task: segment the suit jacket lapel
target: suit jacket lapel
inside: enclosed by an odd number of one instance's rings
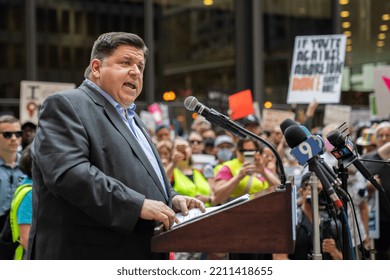
[[[102,106],[105,112],[107,117],[110,121],[122,135],[126,140],[131,148],[140,160],[146,169],[157,185],[159,190],[164,196],[168,202],[170,194],[169,190],[167,190],[168,198],[166,196],[164,190],[165,186],[162,186],[159,179],[150,162],[143,150],[138,141],[121,118],[116,110],[108,100],[94,89],[84,83],[79,87],[82,89],[94,100],[97,105]],[[145,134],[145,128],[140,120],[136,114],[136,121],[138,126],[140,127],[152,148],[155,155],[157,154],[157,150],[155,148],[153,143],[151,143],[149,135]],[[164,170],[162,172],[165,183],[169,185],[169,183],[166,178]],[[162,166],[161,162],[157,155],[158,163],[161,170]]]
[[[150,137],[146,127],[145,127],[143,123],[137,114],[135,116],[135,121],[145,136],[145,137],[148,141],[149,145],[150,145],[157,160],[161,173],[162,173],[165,185],[161,186],[160,180],[158,179],[157,174],[155,178],[153,176],[153,179],[158,181],[158,186],[165,189],[168,196],[170,199],[170,188],[169,190],[170,183],[166,175],[165,170],[162,163],[158,152],[155,146]],[[163,189],[160,190],[165,193]],[[155,174],[154,170],[153,168],[153,173]]]

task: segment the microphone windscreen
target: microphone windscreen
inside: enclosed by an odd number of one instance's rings
[[[286,129],[291,126],[293,125],[297,125],[297,123],[292,120],[288,118],[284,120],[280,125],[280,129],[281,129],[283,134],[284,134]]]
[[[341,133],[337,130],[332,130],[334,131],[329,132],[326,136],[329,142],[335,147],[342,147],[344,145],[345,141],[345,139]]]
[[[292,125],[286,129],[284,134],[286,141],[290,148],[293,148],[297,146],[307,139],[307,135],[306,134],[301,128],[299,125]]]
[[[308,138],[311,134],[311,133],[308,128],[302,125],[300,125],[300,127],[305,133]]]
[[[194,108],[195,110],[197,104],[199,103],[196,97],[192,96],[187,97],[184,101],[184,105],[187,110],[194,111]]]

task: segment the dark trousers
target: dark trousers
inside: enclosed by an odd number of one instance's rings
[[[380,238],[375,240],[375,248],[377,252],[376,257],[376,259],[381,260],[390,260],[390,221],[380,221],[380,227],[379,225],[380,233]]]
[[[4,234],[3,231],[4,226],[6,222],[10,222],[7,218],[8,215],[2,215],[4,216],[0,216],[0,260],[12,260],[14,257],[15,250],[16,248],[12,241],[12,236],[9,236],[9,234]]]

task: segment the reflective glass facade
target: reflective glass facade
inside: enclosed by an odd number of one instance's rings
[[[255,100],[261,105],[266,101],[272,101],[274,108],[289,109],[286,101],[294,39],[298,35],[345,34],[349,37],[345,64],[346,68],[341,103],[358,107],[368,107],[368,94],[372,91],[372,85],[365,77],[370,76],[369,68],[378,64],[388,64],[390,60],[387,25],[389,21],[386,15],[390,13],[390,0],[190,0],[148,0],[144,1],[130,0],[93,1],[79,0],[0,0],[0,100],[0,113],[10,112],[18,116],[18,102],[21,80],[33,80],[81,84],[84,70],[89,61],[89,55],[93,42],[100,33],[111,31],[124,31],[137,33],[144,38],[151,51],[145,75],[145,88],[138,102],[140,110],[152,102],[163,102],[163,92],[174,91],[177,100],[169,102],[172,115],[190,114],[181,106],[187,96],[194,95],[201,101],[222,111],[227,109],[227,98],[230,94],[246,89],[251,89]]]

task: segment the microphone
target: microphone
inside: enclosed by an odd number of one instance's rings
[[[336,129],[328,133],[327,137],[329,141],[335,148],[330,152],[336,159],[341,160],[343,164],[347,167],[352,163],[360,173],[364,176],[366,180],[370,181],[378,191],[385,192],[383,188],[377,181],[372,173],[367,168],[359,159],[356,155],[354,149],[354,143],[350,137],[348,131],[346,134],[347,129],[343,128],[346,123],[344,123]]]
[[[185,108],[190,111],[194,111],[206,118],[206,120],[227,130],[234,134],[234,135],[246,138],[247,135],[240,131],[239,125],[230,120],[228,117],[214,110],[207,107],[198,101],[196,97],[190,96],[185,99],[184,104]]]
[[[324,174],[328,179],[331,184],[336,190],[339,195],[340,195],[349,203],[350,199],[346,192],[341,188],[341,184],[342,184],[340,180],[331,168],[324,162],[323,158],[319,157],[317,158],[320,162],[323,169]],[[312,139],[310,131],[304,126],[297,123],[290,119],[285,119],[280,125],[281,131],[282,129],[283,134],[285,133],[286,129],[293,125],[298,125],[300,128],[305,134],[307,138],[311,137]],[[322,137],[318,135],[314,136],[313,136],[315,140],[319,143],[320,143],[321,150],[318,154],[323,154],[323,150],[324,144]],[[302,165],[306,162],[308,161],[305,159],[299,158],[302,162],[301,166]],[[299,152],[295,151],[293,152],[296,153],[299,157]],[[298,142],[302,140],[301,138]],[[302,133],[302,137],[303,139],[303,135]],[[293,143],[290,144],[294,145]],[[308,140],[311,141],[313,140]]]
[[[285,129],[285,133],[284,133],[286,141],[290,148],[292,148],[291,153],[295,159],[299,162],[300,165],[304,166],[310,159],[319,154],[323,152],[323,144],[322,139],[317,136],[311,135],[307,136],[306,132],[302,129],[300,125],[294,124]]]
[[[294,121],[288,118],[286,119],[285,120],[281,122],[280,127],[281,130],[284,136],[284,134],[286,129],[291,126],[293,125],[297,125],[299,124]]]
[[[321,161],[318,155],[322,152],[323,148],[322,141],[317,137],[313,135],[307,137],[305,132],[301,129],[299,125],[292,125],[285,129],[285,134],[284,134],[287,144],[292,148],[291,153],[295,159],[296,158],[300,165],[309,165],[309,170],[314,172],[322,183],[323,188],[328,196],[332,201],[336,208],[341,209],[343,208],[343,204],[337,195],[333,187],[331,182],[329,181],[328,168],[322,166],[327,164]]]
[[[281,128],[283,134],[284,134],[286,129],[291,126],[294,125],[298,125],[305,133],[308,138],[311,134],[307,127],[304,126],[299,124],[292,120],[287,118],[280,124],[280,128]]]

